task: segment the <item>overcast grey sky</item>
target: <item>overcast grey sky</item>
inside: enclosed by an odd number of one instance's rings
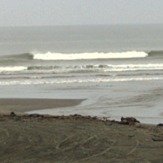
[[[28,26],[37,25],[64,25],[97,24],[136,24],[159,23],[163,23],[163,0],[0,0],[0,26],[9,26],[30,25]]]

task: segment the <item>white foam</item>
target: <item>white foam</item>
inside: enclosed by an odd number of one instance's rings
[[[105,72],[110,71],[130,71],[145,70],[162,70],[163,68],[163,64],[129,64],[125,65],[109,65],[107,66],[111,68],[108,69],[108,68],[104,70]]]
[[[6,81],[1,80],[0,83],[0,85],[5,85],[3,86],[12,85],[33,85],[50,84],[56,84],[57,86],[57,84],[61,85],[59,84],[65,85],[65,83],[67,87],[67,84],[80,84],[87,83],[91,84],[95,83],[96,84],[101,83],[118,82],[122,82],[139,81],[144,81],[159,80],[163,80],[163,77],[134,77],[132,78],[109,78],[111,79],[105,78],[88,79],[68,79],[66,80],[62,79],[58,80],[60,79],[54,80],[34,80],[36,79],[30,80],[13,80],[8,81],[4,80]]]
[[[9,67],[0,67],[0,72],[9,72],[20,71],[27,70],[27,67],[21,66],[12,66],[14,67],[11,66]]]
[[[113,52],[107,53],[100,53],[96,52],[92,53],[74,53],[70,54],[56,53],[46,52],[48,53],[32,53],[33,55],[33,59],[40,60],[80,60],[97,59],[119,59],[136,58],[143,58],[148,56],[148,53],[141,51],[140,52],[134,51],[129,51],[127,52],[119,52],[111,53]]]

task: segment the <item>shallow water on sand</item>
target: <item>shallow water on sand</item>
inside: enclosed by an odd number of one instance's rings
[[[154,123],[152,124],[162,123],[163,119],[162,112],[163,114],[162,104],[163,106],[163,94],[162,81],[131,81],[129,82],[125,82],[117,83],[113,82],[104,87],[98,85],[96,88],[89,88],[79,87],[78,89],[66,88],[61,89],[60,87],[56,89],[54,85],[42,86],[16,86],[4,87],[0,88],[1,90],[0,98],[33,98],[68,99],[87,99],[79,105],[70,107],[56,108],[54,109],[36,110],[28,112],[29,113],[49,114],[56,115],[69,115],[76,114],[96,116],[102,117],[106,117],[110,119],[120,120],[121,117],[131,116],[135,117],[143,123]]]

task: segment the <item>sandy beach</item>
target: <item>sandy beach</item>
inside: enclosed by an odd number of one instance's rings
[[[163,152],[163,126],[147,125],[139,123],[132,125],[126,124],[122,124],[116,121],[105,120],[101,120],[95,117],[75,115],[69,116],[53,116],[33,114],[28,115],[23,113],[32,110],[73,106],[79,104],[84,100],[60,99],[0,99],[0,109],[1,113],[0,118],[0,162],[28,162],[32,163],[37,162],[75,163],[86,162],[92,163],[107,162],[111,163],[142,162],[142,163],[149,162],[154,162],[161,163],[163,160],[162,150]],[[14,114],[10,114],[11,111],[16,113]]]
[[[137,162],[145,163],[149,162],[154,163],[162,163],[163,159],[162,150],[163,152],[163,127],[138,124],[134,125],[126,125],[115,122],[98,120],[97,118],[83,117],[78,115],[72,116],[42,116],[32,115],[28,116],[26,115],[22,116],[12,115],[1,115],[0,118],[0,155],[1,153],[0,162],[13,162],[28,162],[33,163],[38,162],[42,163],[46,162],[65,163],[97,163],[102,162],[115,163],[139,163]]]

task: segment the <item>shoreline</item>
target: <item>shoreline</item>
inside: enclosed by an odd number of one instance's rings
[[[119,114],[119,115],[123,115],[118,117],[112,116],[104,116],[89,114],[82,114],[74,111],[74,113],[66,114],[67,109],[69,109],[69,107],[74,107],[79,105],[84,101],[87,99],[55,99],[35,98],[1,98],[0,101],[0,114],[8,114],[8,116],[11,112],[15,112],[17,114],[36,114],[54,116],[71,116],[75,114],[83,116],[98,117],[98,119],[103,119],[109,118],[107,119],[111,121],[111,120],[120,121],[120,118],[124,115],[120,113]],[[134,115],[131,117],[134,117],[139,120],[142,124],[152,125],[156,125],[160,123],[163,123],[162,120],[162,118],[152,117],[148,117],[141,115],[144,117],[138,117]],[[64,113],[65,110],[65,115]]]

